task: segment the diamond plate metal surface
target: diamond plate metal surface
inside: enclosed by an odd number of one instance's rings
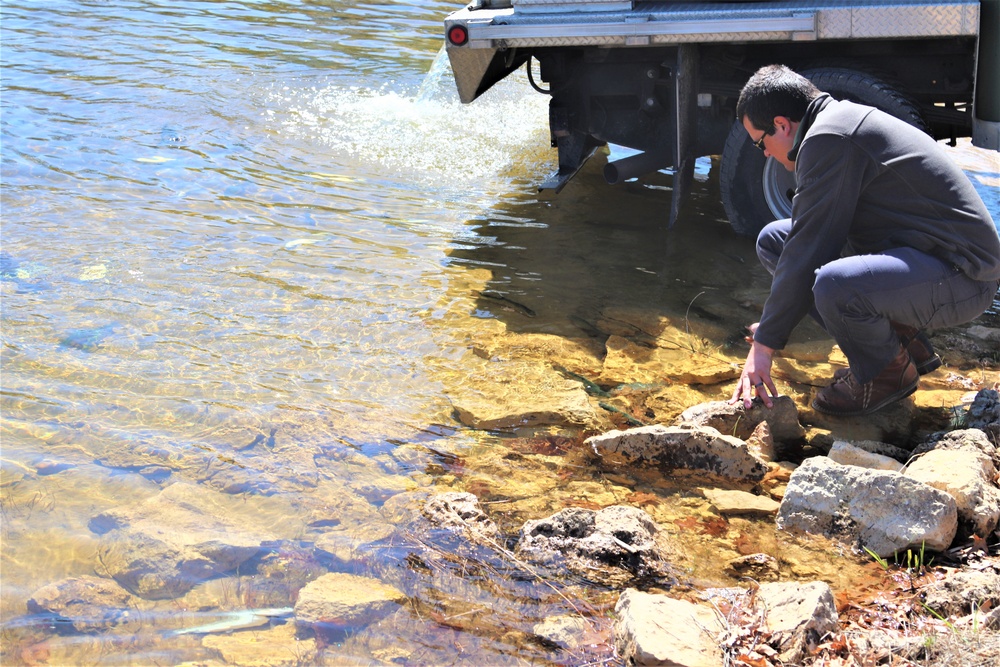
[[[629,0],[513,0],[512,3],[515,8],[546,7],[550,10],[561,8],[566,8],[570,10],[583,8],[589,11],[601,10],[606,6],[608,10],[621,11],[631,9],[633,3]]]
[[[515,9],[499,19],[504,25],[491,25],[489,38],[478,39],[474,25],[470,23],[470,32],[477,45],[501,47],[595,46],[656,45],[704,42],[724,42],[786,41],[805,39],[886,39],[910,37],[944,37],[977,35],[979,7],[978,0],[882,0],[878,2],[863,2],[859,0],[801,0],[797,2],[698,3],[664,2],[634,2],[635,11],[592,11],[561,13],[517,12],[519,8],[567,5],[566,0],[515,0]],[[793,16],[815,16],[815,32],[769,29],[765,22]],[[619,27],[626,24],[639,27],[652,21],[671,26],[660,35],[654,30],[628,35],[604,35],[600,26]],[[706,27],[721,19],[757,21],[760,27],[753,29],[714,32]],[[607,0],[583,0],[574,4],[579,9],[606,7]],[[567,24],[580,25],[579,34],[567,34]],[[505,35],[507,27],[516,37]]]

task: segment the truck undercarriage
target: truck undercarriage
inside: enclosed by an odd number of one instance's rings
[[[787,193],[795,188],[792,177],[770,164],[748,142],[742,128],[734,124],[736,99],[743,84],[759,66],[778,62],[804,73],[830,94],[881,108],[945,140],[976,135],[979,144],[1000,150],[1000,88],[994,68],[983,66],[984,40],[980,28],[980,4],[977,0],[861,2],[857,0],[782,2],[618,2],[542,0],[499,0],[508,8],[496,8],[497,0],[481,0],[445,20],[448,50],[461,100],[468,103],[515,69],[526,67],[533,87],[550,96],[549,121],[552,145],[558,149],[559,167],[540,187],[560,189],[598,147],[611,142],[642,153],[608,165],[604,173],[611,184],[667,167],[675,170],[674,194],[670,222],[675,219],[687,188],[695,157],[722,155],[722,199],[735,230],[752,235],[767,222],[791,211]],[[979,109],[974,109],[977,74],[988,69],[992,83],[987,87],[979,75]],[[991,0],[988,15],[1000,2]]]

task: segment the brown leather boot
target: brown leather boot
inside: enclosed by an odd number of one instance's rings
[[[918,374],[922,376],[934,371],[942,365],[942,361],[935,351],[929,338],[921,331],[913,327],[890,321],[891,326],[897,334],[901,343],[908,351],[916,367]],[[837,370],[834,374],[834,379],[844,378],[851,371],[845,368]]]
[[[919,374],[906,348],[900,347],[898,354],[878,376],[868,383],[859,384],[850,372],[835,378],[832,384],[818,391],[811,406],[818,411],[837,416],[856,416],[870,414],[913,393],[917,387]]]
[[[891,321],[890,324],[899,337],[902,345],[907,349],[920,375],[924,375],[938,369],[942,364],[942,360],[935,352],[929,339],[922,331],[917,328]]]

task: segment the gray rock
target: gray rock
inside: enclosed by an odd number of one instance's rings
[[[936,581],[924,587],[925,605],[939,614],[955,616],[967,614],[979,608],[1000,606],[1000,572],[988,569],[983,571],[971,570],[961,570],[940,581]]]
[[[969,429],[979,429],[987,433],[995,443],[1000,443],[1000,392],[994,389],[984,389],[979,392],[965,415],[964,426]]]
[[[918,456],[933,450],[951,450],[970,449],[977,450],[992,459],[995,467],[1000,468],[1000,450],[983,430],[976,428],[969,428],[952,431],[945,433],[937,440],[923,444],[913,450],[913,456]]]
[[[176,598],[186,593],[201,581],[232,570],[258,553],[262,540],[274,541],[273,535],[249,533],[245,523],[227,514],[227,506],[238,501],[199,485],[177,483],[137,506],[118,509],[98,515],[91,523],[92,528],[106,531],[99,546],[99,556],[108,573],[127,590],[146,599]]]
[[[691,407],[684,411],[677,420],[678,425],[697,426],[707,426],[746,441],[760,423],[767,423],[772,437],[778,442],[799,442],[805,437],[805,431],[799,422],[797,408],[793,400],[786,396],[780,396],[773,399],[773,408],[768,408],[759,400],[754,400],[750,408],[746,409],[741,403],[731,405],[728,401],[718,401],[705,403]]]
[[[723,435],[714,428],[704,426],[691,428],[672,426],[653,425],[621,431],[615,430],[590,438],[586,441],[604,462],[617,466],[627,466],[637,464],[655,466],[666,472],[684,470],[737,482],[756,482],[761,480],[767,472],[767,463],[751,452],[746,443],[736,437]]]
[[[76,630],[82,632],[104,630],[124,621],[129,615],[129,603],[132,597],[128,592],[113,580],[90,576],[80,576],[67,578],[43,587],[35,592],[27,602],[28,613],[45,613],[70,622]]]
[[[665,596],[628,589],[620,596],[615,609],[617,618],[614,628],[615,645],[619,654],[627,663],[637,665],[669,665],[675,667],[717,667],[724,663],[718,640],[724,629],[719,617],[713,608]]]
[[[1000,524],[1000,491],[995,482],[1000,461],[1000,451],[983,431],[973,428],[948,432],[935,442],[925,444],[915,450],[913,459],[906,467],[905,474],[947,492],[955,498],[958,508],[960,533],[965,536],[973,534],[986,537]]]
[[[764,583],[757,591],[757,599],[766,607],[766,624],[771,634],[768,643],[779,652],[781,659],[788,664],[799,664],[828,633],[835,632],[840,626],[833,593],[828,584],[821,582],[801,583],[789,582]]]
[[[919,456],[909,464],[904,472],[905,476],[918,480],[947,493],[954,498],[957,506],[960,534],[987,537],[1000,525],[1000,490],[994,484],[997,472],[991,458],[979,450],[970,447],[959,449],[936,449]]]
[[[610,581],[620,580],[625,573],[629,578],[651,574],[668,576],[663,553],[657,541],[658,527],[649,515],[642,509],[625,506],[611,506],[598,511],[581,508],[567,508],[547,518],[525,522],[515,549],[521,557],[536,563],[553,566],[564,566],[574,572],[593,578],[601,576]]]
[[[807,460],[792,473],[778,513],[777,524],[781,529],[823,534],[843,541],[858,549],[866,548],[883,557],[911,548],[925,548],[932,551],[940,551],[949,547],[957,531],[957,508],[953,497],[940,490],[892,471],[879,471],[840,465],[825,457],[814,457]]]
[[[311,582],[301,589],[294,610],[296,623],[320,631],[330,628],[342,629],[363,627],[389,614],[406,600],[406,595],[394,587],[372,578],[343,573],[329,573]]]

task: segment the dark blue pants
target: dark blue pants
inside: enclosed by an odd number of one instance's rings
[[[955,326],[975,319],[987,309],[997,294],[998,283],[973,280],[949,263],[911,248],[900,247],[873,254],[844,256],[821,267],[816,272],[813,287],[814,306],[810,313],[835,340],[849,361],[852,373],[859,382],[866,383],[875,378],[899,352],[900,340],[889,324],[893,321],[920,329]],[[762,264],[773,275],[786,238],[791,228],[791,219],[770,222],[761,232],[757,241],[757,253]]]

